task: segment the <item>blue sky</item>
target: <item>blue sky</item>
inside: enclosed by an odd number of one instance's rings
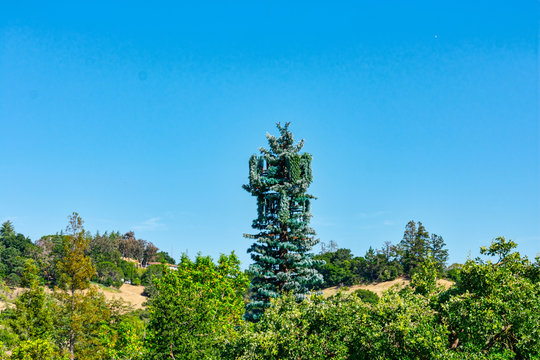
[[[276,134],[275,122],[289,122],[297,139],[306,139],[305,150],[313,155],[314,182],[309,190],[319,199],[314,203],[312,224],[322,241],[332,240],[361,256],[370,247],[401,240],[405,224],[412,219],[422,221],[428,230],[443,236],[450,251],[450,262],[463,261],[499,234],[515,240],[530,258],[540,252],[540,160],[539,123],[538,2],[467,1],[271,2],[199,2],[195,5],[125,1],[105,2],[19,2],[3,3],[0,18],[0,221],[11,219],[17,230],[34,239],[64,229],[71,211],[79,211],[89,231],[130,231],[178,257],[182,251],[215,255],[236,251],[245,267],[250,261],[246,251],[251,241],[243,238],[256,214],[255,200],[240,187],[247,181],[249,156],[266,143],[265,133]]]

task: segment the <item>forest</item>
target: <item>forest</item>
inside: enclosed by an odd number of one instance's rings
[[[280,136],[267,135],[269,147],[249,159],[249,183],[243,186],[257,200],[257,216],[251,225],[257,233],[243,235],[254,242],[248,250],[254,262],[244,271],[235,253],[223,254],[217,260],[200,254],[193,258],[183,254],[178,262],[150,242],[137,238],[134,232],[106,232],[93,234],[85,230],[83,218],[76,211],[69,216],[66,228],[53,235],[45,235],[35,241],[18,232],[10,221],[4,222],[0,230],[0,359],[82,359],[146,360],[189,359],[540,359],[540,257],[532,260],[516,251],[517,243],[498,236],[479,250],[482,257],[470,258],[462,264],[447,265],[449,253],[442,236],[429,232],[422,222],[412,220],[405,225],[402,239],[393,243],[388,240],[380,250],[370,247],[364,256],[354,256],[350,249],[340,248],[334,241],[322,242],[318,255],[312,251],[318,240],[309,225],[312,195],[305,193],[312,180],[311,155],[300,152],[303,142],[295,143],[287,125],[278,125]],[[137,309],[121,299],[108,300],[101,291],[125,285],[144,285],[145,305]],[[406,280],[405,286],[395,286],[379,294],[364,290],[345,292],[349,286],[384,282],[399,278]],[[329,286],[344,290],[330,296],[324,292]],[[440,286],[439,278],[450,280],[451,286]]]

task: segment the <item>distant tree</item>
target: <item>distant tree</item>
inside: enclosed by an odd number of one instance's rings
[[[5,278],[8,284],[14,286],[19,285],[22,273],[24,270],[24,264],[26,259],[32,256],[35,247],[30,239],[19,233],[16,233],[12,223],[9,221],[5,221],[0,229],[0,277]]]
[[[60,277],[59,271],[57,265],[60,260],[64,257],[64,242],[68,240],[64,238],[67,236],[61,233],[61,234],[43,236],[35,243],[39,249],[36,257],[38,265],[41,270],[41,275],[47,284],[52,285],[59,285]]]
[[[406,226],[402,241],[399,244],[397,250],[400,256],[400,261],[405,274],[412,276],[415,270],[428,258],[435,262],[436,271],[440,273],[444,271],[448,257],[448,251],[445,242],[441,236],[434,234],[430,236],[421,222],[410,221]]]
[[[155,261],[163,263],[172,264],[176,264],[176,263],[175,259],[171,257],[168,253],[164,251],[161,251],[156,254],[156,258]]]
[[[98,282],[108,286],[120,287],[124,278],[124,274],[121,268],[120,268],[111,262],[102,262],[97,265],[96,270],[96,275]]]
[[[320,254],[323,254],[329,252],[334,252],[338,250],[338,244],[333,240],[331,240],[327,243],[323,242],[319,243],[321,244],[321,249]]]
[[[149,297],[154,297],[157,293],[155,282],[162,277],[165,272],[166,268],[163,264],[156,264],[155,265],[151,265],[147,267],[143,274],[141,278],[141,284],[145,286],[143,294]]]
[[[127,261],[121,260],[118,262],[118,266],[121,270],[125,280],[129,280],[134,286],[137,281],[139,285],[140,283],[140,279],[142,274],[144,270],[137,267],[135,263]]]
[[[299,300],[304,298],[314,286],[322,282],[322,277],[314,268],[318,263],[309,251],[319,242],[314,237],[315,231],[309,227],[310,216],[310,203],[314,196],[307,194],[307,189],[312,181],[311,154],[299,154],[304,142],[295,144],[292,133],[288,129],[288,122],[285,126],[277,125],[280,132],[280,138],[267,134],[270,150],[260,148],[262,156],[251,156],[249,163],[249,184],[242,186],[257,199],[258,215],[251,226],[260,232],[245,237],[256,240],[248,250],[254,263],[249,267],[254,275],[251,284],[251,296],[246,308],[246,318],[256,322],[269,306],[271,298],[279,297],[282,293],[292,291]]]
[[[146,245],[146,240],[136,239],[134,232],[131,231],[124,234],[119,240],[119,250],[122,256],[122,257],[134,259],[141,263],[143,262]]]
[[[364,275],[367,280],[371,282],[377,280],[379,271],[380,263],[380,258],[371,246],[366,253],[364,257],[366,261],[366,267]]]
[[[445,249],[446,245],[442,237],[435,234],[431,234],[429,245],[430,256],[435,263],[436,270],[441,274],[442,274],[446,266],[446,263],[448,259],[448,249]]]
[[[119,241],[120,235],[114,232],[110,233],[106,232],[102,234],[97,233],[97,234],[91,238],[89,246],[90,256],[93,260],[93,264],[95,265],[102,262],[112,262],[116,264],[120,261]]]
[[[320,262],[316,267],[317,271],[323,276],[324,281],[321,285],[321,288],[342,285],[352,285],[355,281],[355,275],[352,271],[352,262],[353,256],[350,249],[337,249],[334,251],[328,251],[314,256],[314,260],[319,260]]]
[[[143,257],[143,265],[144,265],[148,264],[148,262],[152,262],[156,260],[158,250],[159,250],[153,243],[149,242],[147,242],[145,247]]]

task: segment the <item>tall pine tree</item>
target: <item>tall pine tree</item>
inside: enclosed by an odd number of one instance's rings
[[[256,234],[243,236],[257,240],[248,250],[254,262],[250,267],[253,277],[251,284],[252,294],[246,308],[246,319],[256,322],[270,304],[270,299],[279,297],[282,293],[292,291],[298,300],[304,299],[313,286],[322,282],[322,277],[314,268],[320,261],[314,260],[310,251],[319,241],[314,238],[315,232],[309,226],[310,216],[310,200],[315,198],[305,192],[312,181],[311,155],[307,153],[300,154],[304,141],[295,144],[292,133],[288,131],[289,123],[284,126],[277,124],[280,134],[279,138],[267,134],[270,150],[260,148],[261,156],[252,155],[249,162],[249,184],[242,187],[257,198],[258,216],[253,222],[252,227],[260,232]]]
[[[430,236],[423,225],[420,221],[416,222],[411,220],[406,226],[403,238],[399,245],[401,253],[401,261],[405,273],[411,276],[414,272],[426,259],[431,258],[436,268],[439,272],[443,272],[448,256],[448,250],[445,248],[446,244],[441,236],[434,234]]]

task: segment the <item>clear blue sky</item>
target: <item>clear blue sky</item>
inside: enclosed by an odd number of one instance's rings
[[[128,1],[58,2],[10,1],[0,5],[0,221],[11,219],[17,230],[34,239],[64,229],[71,211],[79,211],[89,231],[128,230],[177,256],[183,251],[215,255],[235,250],[246,267],[250,261],[246,251],[251,241],[243,238],[256,214],[255,200],[240,187],[247,181],[249,156],[266,143],[265,132],[276,134],[275,122],[289,122],[297,139],[306,138],[305,150],[313,155],[314,181],[310,192],[319,198],[313,205],[312,224],[322,241],[332,240],[361,256],[370,247],[401,240],[405,224],[411,219],[423,221],[428,231],[443,235],[454,263],[478,254],[478,248],[501,234],[518,242],[520,251],[533,258],[540,250],[539,63],[538,59],[539,3],[535,1],[420,1],[308,2],[272,1],[198,2],[188,5]]]

